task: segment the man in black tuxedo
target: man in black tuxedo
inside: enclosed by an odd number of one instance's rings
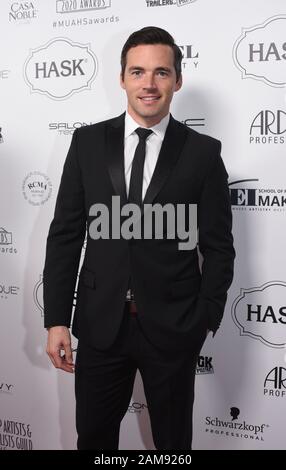
[[[154,442],[157,449],[191,449],[195,371],[198,355],[208,330],[216,331],[220,323],[233,273],[234,250],[231,229],[232,219],[226,172],[220,153],[221,142],[186,127],[171,116],[169,109],[173,94],[182,87],[181,63],[182,53],[169,33],[157,27],[147,27],[133,33],[123,47],[121,57],[121,85],[127,95],[127,112],[118,117],[76,130],[65,162],[53,219],[48,236],[44,277],[45,326],[48,330],[47,352],[55,366],[71,373],[75,369],[76,421],[78,436],[78,449],[118,449],[120,423],[129,405],[137,369],[141,372],[150,418]],[[186,251],[178,248],[178,233],[171,238],[165,218],[161,237],[129,238],[122,235],[110,236],[114,218],[107,220],[108,236],[100,237],[94,236],[95,204],[101,204],[111,214],[115,195],[120,197],[119,211],[130,201],[142,209],[144,204],[197,206],[198,242],[203,258],[203,268],[199,268],[197,245]],[[76,307],[71,331],[79,339],[75,368],[73,363],[69,327],[81,252],[86,230],[88,234],[85,256],[79,277]],[[126,223],[126,211],[119,220]]]

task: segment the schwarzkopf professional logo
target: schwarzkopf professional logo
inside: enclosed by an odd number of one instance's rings
[[[261,187],[258,183],[259,179],[242,179],[244,180],[239,180],[229,183],[229,187],[232,207],[233,210],[263,212],[267,211],[278,212],[284,212],[286,209],[286,188]]]
[[[264,382],[264,396],[272,397],[277,398],[281,398],[286,397],[286,367],[274,367],[267,375]]]
[[[267,84],[274,87],[284,87],[286,84],[286,44],[285,39],[286,19],[286,15],[279,15],[266,20],[263,24],[248,28],[243,28],[242,33],[234,45],[233,53],[234,63],[242,73],[242,78],[251,78],[262,81]]]
[[[267,346],[275,348],[286,348],[286,305],[285,301],[286,287],[286,283],[279,281],[273,281],[265,284],[260,287],[246,289],[241,288],[240,294],[233,303],[232,308],[232,319],[239,329],[241,336],[247,336],[260,341]]]
[[[152,0],[146,0],[146,3],[147,7],[169,6],[171,5],[184,6],[193,3],[198,0]]]
[[[48,176],[40,172],[30,172],[25,178],[23,182],[22,189],[24,198],[31,204],[36,206],[43,205],[50,198],[52,190],[52,184]]]
[[[254,118],[251,124],[250,129],[250,144],[272,144],[270,143],[279,144],[283,144],[286,142],[285,138],[286,130],[286,111],[279,109],[275,111],[267,110],[261,110]]]
[[[74,0],[70,1],[62,0],[57,0],[56,5],[56,9],[57,13],[67,13],[85,11],[97,10],[109,8],[111,5],[111,0]]]
[[[32,50],[24,65],[24,74],[25,80],[31,91],[44,94],[53,99],[58,100],[67,99],[75,93],[91,88],[91,84],[97,73],[98,66],[96,57],[90,49],[89,44],[80,44],[64,38],[57,38],[50,41],[43,46]]]

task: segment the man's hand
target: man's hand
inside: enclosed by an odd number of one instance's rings
[[[46,351],[55,367],[63,370],[67,372],[74,373],[74,368],[71,345],[71,338],[69,330],[66,326],[55,326],[49,328],[48,332],[48,336],[47,345]],[[64,355],[61,355],[61,351],[64,351]]]

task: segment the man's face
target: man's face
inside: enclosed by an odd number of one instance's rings
[[[160,44],[153,45],[141,45],[131,48],[127,54],[127,60],[124,77],[121,76],[120,82],[122,87],[126,91],[128,103],[128,112],[138,124],[147,127],[157,124],[160,120],[168,114],[170,105],[174,92],[180,89],[182,84],[182,79],[177,80],[174,65],[174,54],[171,46]]]

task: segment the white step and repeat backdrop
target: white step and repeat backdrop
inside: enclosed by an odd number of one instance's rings
[[[160,26],[170,31],[182,49],[184,87],[174,98],[172,114],[187,126],[221,139],[223,143],[223,158],[228,169],[234,220],[234,235],[237,254],[234,281],[230,290],[222,326],[214,339],[209,336],[201,352],[197,370],[194,422],[194,449],[285,449],[286,377],[286,261],[285,257],[286,157],[286,9],[285,0],[183,0],[36,0],[27,2],[0,0],[0,189],[1,193],[0,238],[0,449],[75,449],[73,376],[52,369],[45,352],[46,332],[43,328],[42,276],[46,236],[53,213],[62,168],[74,129],[120,114],[125,108],[125,96],[119,85],[119,59],[122,45],[132,31],[148,25]],[[121,424],[120,449],[153,449],[148,410],[139,375],[129,409]]]

